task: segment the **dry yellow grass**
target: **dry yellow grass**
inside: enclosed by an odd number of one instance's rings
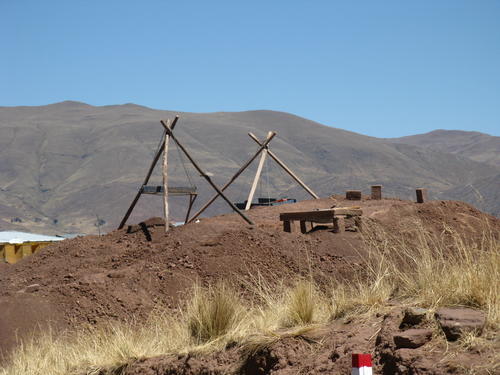
[[[9,365],[0,370],[1,375],[52,374],[56,375],[80,373],[84,370],[89,374],[96,374],[104,368],[109,368],[122,366],[135,359],[183,350],[188,347],[189,339],[187,333],[180,321],[156,313],[146,322],[140,325],[134,322],[124,323],[113,323],[105,326],[95,327],[84,327],[77,332],[73,332],[67,336],[55,336],[49,331],[24,342],[15,352]]]
[[[401,303],[435,308],[446,305],[465,305],[484,310],[487,314],[490,336],[498,329],[500,318],[499,294],[500,264],[500,247],[498,238],[486,228],[482,240],[471,242],[446,228],[440,235],[431,235],[417,225],[412,233],[404,235],[390,235],[379,228],[365,230],[365,238],[368,254],[362,267],[366,273],[347,281],[333,280],[329,290],[322,290],[310,279],[300,279],[287,288],[284,283],[270,284],[260,277],[252,281],[254,296],[251,302],[243,302],[235,291],[226,284],[219,284],[206,288],[195,286],[186,306],[177,313],[156,311],[147,322],[113,323],[105,326],[84,328],[68,336],[55,336],[49,332],[27,341],[15,351],[12,362],[0,369],[0,375],[42,374],[65,375],[85,371],[89,374],[95,374],[105,368],[118,368],[135,359],[172,353],[205,352],[223,349],[230,341],[243,344],[249,354],[284,337],[304,335],[333,319],[369,314],[387,307],[387,302],[397,300]],[[468,336],[464,350],[472,345],[491,345],[486,336],[478,340]]]
[[[405,235],[393,235],[383,232],[381,228],[367,232],[365,240],[370,254],[367,260],[368,276],[366,280],[371,287],[379,291],[381,301],[386,296],[403,300],[409,303],[435,308],[442,306],[468,306],[484,310],[487,314],[489,324],[498,328],[500,323],[500,255],[500,242],[496,234],[491,232],[485,223],[481,240],[473,241],[445,226],[442,233],[436,235],[425,231],[420,223],[415,223],[414,231]]]
[[[316,287],[312,281],[300,280],[287,294],[285,304],[286,302],[286,316],[283,323],[288,326],[300,326],[313,323],[319,306],[321,302],[321,297],[316,289]]]
[[[216,340],[232,331],[238,331],[243,325],[247,314],[239,297],[236,291],[224,283],[219,283],[204,289],[197,285],[194,286],[192,296],[188,304],[185,316],[189,333],[196,343],[205,343]]]

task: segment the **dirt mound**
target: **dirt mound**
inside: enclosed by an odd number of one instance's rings
[[[363,252],[361,234],[354,232],[332,233],[331,228],[321,228],[304,235],[297,228],[291,233],[284,233],[278,218],[280,212],[330,207],[334,204],[341,206],[360,205],[363,209],[365,218],[379,223],[388,231],[401,231],[407,226],[413,226],[415,219],[420,219],[427,229],[442,231],[445,226],[477,236],[486,219],[493,230],[500,231],[500,220],[485,214],[464,203],[436,201],[420,204],[395,199],[352,201],[346,201],[339,197],[300,202],[296,204],[252,209],[249,214],[256,224],[251,227],[234,214],[223,215],[173,229],[166,233],[161,223],[156,220],[101,236],[87,236],[59,242],[12,266],[2,265],[0,269],[0,310],[4,312],[8,305],[11,313],[0,322],[0,350],[10,347],[14,341],[15,322],[14,316],[27,316],[21,334],[44,322],[54,321],[58,327],[71,327],[79,323],[97,323],[111,319],[124,320],[132,316],[145,317],[157,303],[174,308],[185,291],[197,280],[203,283],[209,283],[221,278],[232,278],[244,288],[243,280],[256,272],[280,280],[299,274],[309,274],[310,269],[318,280],[336,274],[349,274]],[[28,299],[44,305],[33,315],[31,306],[13,303],[20,298]]]

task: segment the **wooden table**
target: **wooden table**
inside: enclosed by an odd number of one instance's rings
[[[333,228],[336,233],[341,232],[345,230],[345,218],[354,217],[358,230],[361,230],[361,220],[362,210],[357,207],[337,207],[339,208],[321,209],[310,211],[303,211],[280,213],[280,219],[283,223],[283,230],[286,232],[292,232],[292,225],[293,221],[299,221],[300,225],[301,233],[307,233],[306,222],[310,222],[313,226],[314,223],[333,223]]]

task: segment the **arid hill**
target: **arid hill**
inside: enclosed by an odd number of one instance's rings
[[[463,155],[475,161],[484,162],[496,167],[500,166],[500,138],[479,132],[446,130],[436,130],[428,133],[403,137],[399,138],[390,139],[391,142],[403,143],[440,151]]]
[[[100,230],[108,231],[116,227],[142,181],[162,134],[159,120],[173,117],[177,112],[156,110],[132,104],[96,107],[76,102],[64,102],[40,107],[0,107],[0,230],[12,229],[56,233],[98,233],[97,222],[102,223]],[[371,184],[383,184],[385,194],[406,199],[413,198],[415,187],[428,187],[432,198],[465,200],[490,213],[499,215],[500,203],[488,181],[495,181],[500,173],[496,158],[464,153],[440,147],[435,149],[383,140],[319,124],[290,114],[270,111],[249,111],[237,113],[216,113],[204,114],[182,113],[176,133],[203,167],[214,175],[215,182],[221,186],[256,149],[256,144],[246,135],[250,131],[263,138],[269,129],[277,131],[278,135],[271,145],[273,150],[303,178],[318,194],[325,196],[351,188],[363,189],[366,193]],[[265,167],[261,185],[257,192],[259,196],[307,198],[307,194],[296,187],[292,180],[270,160]],[[247,197],[257,162],[226,191],[233,201],[242,201]],[[140,201],[131,222],[161,214],[161,198],[147,197]],[[184,186],[188,183],[177,150],[173,146],[171,154],[171,183]],[[188,167],[192,181],[199,188],[198,208],[213,192],[192,168]],[[182,197],[171,200],[174,219],[182,220],[185,201]],[[218,200],[206,215],[228,212],[225,203]],[[498,137],[483,136],[482,141],[498,148]],[[160,183],[160,176],[157,172],[151,183]]]

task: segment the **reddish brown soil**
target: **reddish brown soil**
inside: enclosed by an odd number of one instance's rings
[[[286,279],[298,274],[309,274],[310,269],[319,282],[330,276],[349,273],[363,255],[362,241],[358,232],[334,234],[330,228],[320,228],[304,235],[295,228],[293,233],[284,233],[278,218],[280,212],[308,209],[358,205],[363,208],[364,216],[381,224],[386,230],[400,232],[413,225],[415,219],[421,219],[426,228],[440,233],[445,225],[471,236],[479,235],[486,219],[493,231],[500,232],[500,220],[485,214],[464,203],[436,201],[420,204],[395,199],[347,201],[337,197],[302,202],[292,205],[252,209],[249,214],[256,225],[250,226],[234,214],[223,215],[173,229],[165,234],[162,226],[149,227],[147,235],[142,229],[130,234],[124,229],[102,236],[87,236],[57,243],[14,265],[0,265],[0,349],[5,351],[16,343],[16,335],[21,337],[39,325],[50,323],[59,328],[70,327],[83,322],[97,323],[112,319],[122,320],[134,316],[145,317],[158,302],[174,308],[195,279],[207,284],[221,278],[232,278],[244,288],[242,279],[258,271],[263,275],[277,279]]]
[[[431,375],[454,374],[469,374],[464,367],[473,366],[477,369],[475,374],[492,374],[480,367],[495,360],[494,352],[480,353],[476,351],[461,351],[459,356],[453,354],[456,349],[456,344],[449,344],[437,336],[417,349],[396,348],[393,339],[394,333],[403,331],[399,328],[403,314],[401,308],[396,308],[390,313],[359,322],[334,322],[328,327],[314,329],[299,336],[282,334],[282,338],[249,356],[239,348],[230,348],[224,351],[202,356],[184,355],[171,355],[139,360],[131,363],[123,369],[122,375],[224,375],[228,374],[247,375],[289,375],[349,374],[351,370],[351,353],[372,353],[374,374],[395,375],[420,374]],[[103,372],[99,375],[108,375],[110,372]],[[448,357],[442,355],[447,350]]]

